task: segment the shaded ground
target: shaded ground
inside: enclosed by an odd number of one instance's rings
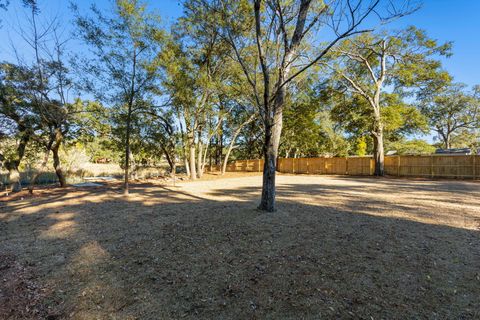
[[[6,262],[0,265],[0,318],[41,317],[83,319],[316,319],[323,318],[368,319],[475,319],[480,317],[480,184],[466,181],[440,181],[311,176],[279,176],[278,181],[278,212],[269,215],[255,210],[262,179],[257,175],[236,178],[231,178],[192,182],[179,182],[176,187],[158,183],[132,184],[132,196],[125,200],[115,183],[93,188],[51,189],[20,200],[0,202],[0,253]],[[24,275],[24,284],[12,278],[15,273]]]

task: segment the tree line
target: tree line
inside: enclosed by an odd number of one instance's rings
[[[431,152],[432,146],[422,140],[408,140],[413,134],[435,132],[442,147],[468,146],[476,149],[479,141],[479,86],[471,88],[456,81],[442,66],[440,59],[452,55],[452,42],[441,43],[429,37],[427,31],[414,27],[393,30],[388,23],[421,9],[411,1],[353,0],[314,1],[310,0],[182,0],[183,15],[168,26],[162,21],[161,14],[149,8],[148,3],[136,0],[116,0],[108,12],[93,5],[87,12],[72,4],[70,10],[74,29],[66,34],[64,21],[58,17],[46,18],[37,1],[21,1],[25,10],[24,24],[18,26],[18,33],[31,54],[26,59],[13,44],[16,60],[0,62],[0,160],[8,173],[14,192],[22,189],[19,173],[22,161],[29,148],[42,155],[39,175],[46,169],[51,153],[54,168],[61,186],[67,185],[60,150],[74,145],[86,148],[92,158],[112,158],[119,162],[124,170],[124,191],[128,195],[129,179],[141,164],[165,160],[174,175],[180,165],[191,179],[201,178],[207,164],[219,165],[223,173],[230,158],[265,158],[260,210],[275,211],[275,177],[276,161],[279,156],[359,155],[374,154],[376,175],[384,175],[385,147],[402,152]],[[8,10],[8,1],[0,4],[0,10]]]

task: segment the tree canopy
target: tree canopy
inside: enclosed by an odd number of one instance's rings
[[[72,35],[62,33],[65,23],[59,17],[47,18],[37,1],[20,2],[31,28],[18,28],[32,54],[31,59],[3,60],[0,65],[0,159],[15,189],[21,189],[19,174],[26,154],[34,154],[43,169],[50,163],[49,154],[53,153],[53,164],[61,185],[66,185],[67,172],[61,150],[82,149],[92,162],[116,162],[124,169],[124,190],[128,193],[129,177],[135,178],[140,167],[165,165],[167,174],[185,173],[190,179],[200,179],[208,167],[218,169],[223,175],[231,159],[264,158],[262,196],[259,209],[275,211],[275,172],[278,157],[357,156],[373,156],[376,162],[375,173],[383,176],[384,153],[395,150],[398,154],[421,154],[433,152],[435,146],[417,137],[434,132],[443,148],[458,147],[479,148],[479,88],[456,83],[440,62],[453,54],[452,42],[442,43],[430,37],[427,31],[413,26],[397,30],[390,27],[389,23],[419,9],[410,1],[356,0],[321,1],[301,0],[186,0],[182,2],[183,15],[168,24],[145,0],[115,0],[107,11],[93,4],[88,11],[73,3],[71,10],[74,22]],[[2,11],[10,8],[8,0],[0,3]]]

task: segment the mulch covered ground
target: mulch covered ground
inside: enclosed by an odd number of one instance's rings
[[[206,180],[194,182],[178,181],[175,187],[169,182],[152,181],[132,184],[132,195],[125,199],[117,183],[106,183],[100,187],[37,190],[33,196],[25,194],[0,198],[0,319],[312,319],[329,318],[352,319],[479,319],[480,313],[480,186],[478,182],[441,180],[441,181],[286,175],[278,177],[278,212],[264,213],[256,210],[262,178],[257,174],[241,175],[230,174],[227,178],[208,176]]]

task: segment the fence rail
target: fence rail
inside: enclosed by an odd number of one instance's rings
[[[443,155],[407,156],[385,156],[385,174],[393,176],[415,177],[448,178],[480,179],[480,155]],[[374,161],[372,157],[319,157],[317,158],[279,158],[277,164],[277,171],[284,173],[315,174],[350,175],[373,175],[374,171]],[[264,161],[263,159],[254,159],[252,160],[238,160],[227,165],[227,172],[262,172]],[[219,166],[207,166],[207,171],[216,171],[220,170]]]

